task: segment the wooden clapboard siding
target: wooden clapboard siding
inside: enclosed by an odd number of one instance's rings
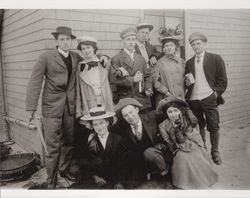
[[[229,121],[235,119],[239,119],[250,115],[250,59],[249,61],[250,53],[250,15],[248,10],[188,10],[185,12],[186,20],[186,42],[187,58],[191,57],[193,53],[188,43],[187,38],[190,33],[197,31],[203,32],[208,37],[207,50],[221,55],[225,61],[228,77],[228,87],[224,95],[226,101],[225,105],[219,107],[221,117],[221,121]]]

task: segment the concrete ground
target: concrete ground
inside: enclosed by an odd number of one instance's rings
[[[214,165],[216,170],[219,174],[219,181],[213,186],[208,189],[229,189],[234,190],[238,189],[250,190],[250,118],[244,119],[221,124],[220,152],[223,162],[221,166]],[[168,185],[155,181],[148,181],[143,184],[138,188],[142,189],[169,189]],[[17,188],[26,188],[28,180],[20,182],[15,182],[2,184],[1,189]],[[208,142],[207,140],[207,145],[209,145],[209,134],[207,134]],[[14,150],[18,149],[17,145]],[[62,184],[66,182],[62,182]],[[64,187],[68,187],[67,185]]]

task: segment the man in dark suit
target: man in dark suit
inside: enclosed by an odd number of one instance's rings
[[[116,92],[114,92],[114,102],[116,103],[122,98],[128,97],[132,97],[142,103],[144,109],[148,109],[151,108],[151,105],[149,96],[153,94],[152,87],[152,79],[151,75],[150,70],[147,66],[145,59],[140,55],[135,52],[136,34],[136,30],[133,28],[127,28],[121,32],[120,36],[123,40],[124,48],[116,55],[111,59],[111,64],[112,66],[110,72],[110,81],[111,85],[115,85],[117,88]],[[121,75],[117,75],[118,71],[119,71]]]
[[[138,101],[132,98],[124,98],[119,101],[115,108],[116,113],[119,119],[116,124],[112,128],[112,132],[117,133],[126,139],[128,143],[128,147],[132,154],[130,162],[131,162],[131,174],[130,174],[132,182],[139,182],[145,178],[147,172],[156,172],[160,176],[164,178],[167,174],[169,165],[171,163],[172,157],[168,151],[160,144],[161,140],[159,134],[158,126],[156,122],[156,116],[154,111],[149,112],[145,114],[139,114],[139,110],[142,106]],[[166,153],[162,154],[164,150]]]
[[[205,145],[205,127],[207,124],[207,129],[210,133],[211,151],[212,158],[215,164],[219,165],[223,162],[220,157],[218,148],[219,144],[219,118],[218,105],[224,103],[222,96],[227,87],[227,76],[224,62],[220,55],[210,53],[205,51],[207,39],[201,32],[196,32],[191,34],[189,38],[189,42],[195,53],[193,57],[187,61],[186,66],[185,72],[186,76],[185,82],[187,89],[186,99],[191,109],[196,117],[197,117],[200,129],[200,133]]]
[[[57,173],[59,169],[60,175],[75,182],[77,178],[70,173],[70,165],[72,160],[74,147],[74,126],[75,104],[75,92],[76,70],[80,57],[77,53],[70,51],[72,40],[76,37],[71,33],[71,28],[62,26],[56,28],[56,32],[52,32],[57,44],[57,49],[43,53],[39,58],[33,70],[27,89],[26,110],[30,112],[31,121],[34,117],[34,114],[37,109],[38,102],[44,78],[45,76],[45,81],[43,89],[42,100],[42,111],[45,143],[49,154],[45,156],[45,163],[48,176],[48,188],[55,188],[57,180]]]

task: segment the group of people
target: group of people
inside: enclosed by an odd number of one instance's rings
[[[56,188],[58,172],[62,177],[75,182],[79,180],[80,174],[88,187],[124,189],[122,188],[134,188],[144,180],[154,177],[163,181],[169,179],[176,188],[187,189],[205,188],[211,186],[219,179],[212,165],[212,161],[219,166],[222,162],[219,153],[219,120],[218,105],[224,103],[222,96],[227,86],[227,79],[224,61],[219,55],[210,53],[205,50],[207,39],[202,33],[196,32],[190,35],[189,42],[195,53],[193,57],[186,62],[176,55],[181,37],[179,32],[163,28],[159,35],[162,46],[162,52],[157,51],[156,47],[149,42],[153,25],[141,20],[135,27],[127,28],[120,33],[123,44],[123,48],[118,54],[111,58],[104,54],[98,54],[98,42],[95,38],[86,35],[78,38],[72,34],[71,28],[59,25],[53,33],[56,43],[56,49],[42,54],[39,58],[33,70],[27,89],[26,108],[33,120],[37,108],[40,94],[44,80],[42,96],[42,110],[44,137],[48,153],[45,157],[45,163],[48,177],[47,188],[52,189]],[[211,144],[211,159],[207,152],[205,126],[209,132]],[[84,134],[86,138],[82,145],[77,146],[76,133]],[[79,53],[70,50],[72,41],[77,39]],[[79,157],[76,153],[78,148],[85,148],[84,155]]]

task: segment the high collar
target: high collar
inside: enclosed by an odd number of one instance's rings
[[[58,47],[57,49],[59,53],[65,57],[66,59],[69,55],[69,51],[65,52],[65,51]]]

